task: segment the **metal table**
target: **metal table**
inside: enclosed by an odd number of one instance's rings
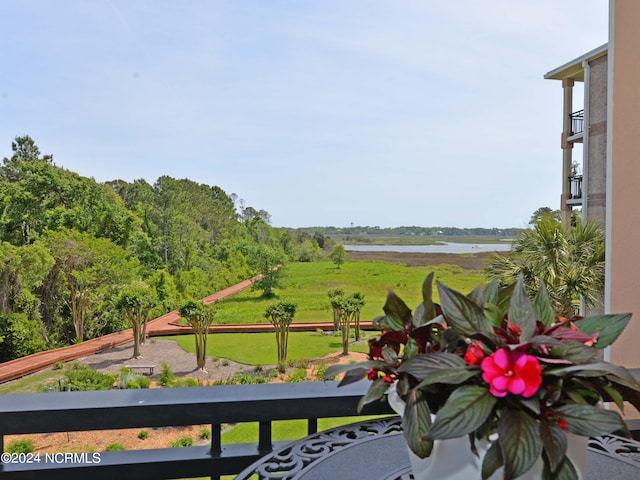
[[[387,417],[343,426],[317,433],[291,443],[263,457],[238,475],[235,480],[361,480],[365,471],[367,478],[374,480],[412,480],[406,444],[402,435],[400,417]],[[613,435],[605,435],[590,439],[585,476],[585,480],[624,480],[640,478],[640,443]]]

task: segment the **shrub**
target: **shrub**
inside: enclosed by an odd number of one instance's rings
[[[125,389],[140,389],[140,385],[136,382],[132,380],[130,381],[128,381],[125,386]]]
[[[286,382],[289,383],[294,383],[303,382],[307,380],[306,375],[306,370],[304,369],[297,369],[287,377]]]
[[[200,430],[199,438],[202,440],[209,440],[211,437],[211,430],[205,427]]]
[[[221,365],[224,366],[229,366],[229,361],[227,359],[223,359],[225,360],[222,360]]]
[[[228,382],[228,384],[257,384],[266,383],[266,379],[263,377],[250,374],[246,373],[236,373]]]
[[[35,446],[33,441],[29,439],[24,439],[20,440],[17,440],[9,442],[5,449],[6,452],[11,454],[22,453],[31,453],[35,450]]]
[[[53,370],[59,370],[63,369],[64,365],[63,362],[58,361],[53,364]]]
[[[142,376],[137,376],[136,378],[136,382],[139,386],[140,388],[144,389],[149,388],[151,384],[151,380],[149,378]]]
[[[180,379],[176,379],[172,382],[171,386],[174,387],[195,387],[202,386],[202,382],[200,380],[192,378],[184,378]]]
[[[141,430],[137,435],[140,440],[146,440],[149,436],[149,432],[146,430]]]
[[[169,446],[172,448],[179,448],[192,446],[194,442],[192,438],[187,436],[185,436],[180,438],[173,442],[171,442]]]
[[[115,443],[108,444],[105,449],[105,451],[123,451],[127,450],[125,446],[120,443],[114,442]]]
[[[316,380],[319,381],[325,380],[325,376],[324,378],[325,373],[329,366],[326,364],[319,364],[316,369],[315,374]],[[334,377],[331,378],[326,380],[333,380],[336,378]]]
[[[59,381],[59,385],[60,391],[81,391],[104,390],[108,390],[112,388],[116,378],[115,375],[104,374],[92,369],[88,366],[76,363],[70,368],[65,371],[65,377]]]
[[[158,381],[159,385],[165,387],[169,387],[174,381],[174,375],[169,366],[166,362],[162,362],[162,369],[161,374]]]

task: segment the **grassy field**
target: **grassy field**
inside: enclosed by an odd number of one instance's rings
[[[434,271],[438,280],[459,291],[467,293],[484,280],[481,271],[467,270],[455,265],[441,265],[437,267],[408,267],[402,264],[373,261],[348,261],[339,269],[331,262],[323,261],[309,263],[292,263],[285,267],[283,287],[275,290],[278,298],[296,303],[298,307],[294,321],[301,322],[332,321],[332,315],[327,292],[333,289],[342,289],[347,295],[357,291],[365,295],[365,305],[361,314],[361,319],[371,319],[381,314],[388,289],[393,289],[395,293],[401,296],[413,310],[421,301],[421,285],[428,272]],[[219,302],[214,323],[222,324],[237,323],[258,323],[269,322],[264,317],[265,307],[275,299],[262,299],[258,291],[247,291]]]
[[[209,335],[207,346],[207,352],[209,356],[229,359],[247,365],[272,365],[277,364],[277,352],[275,336],[273,333],[251,333],[233,334],[219,333]],[[291,361],[318,358],[342,349],[341,337],[313,332],[290,332],[289,337],[288,353],[287,359]],[[163,339],[174,340],[187,352],[195,354],[195,343],[193,335],[181,335],[177,336],[159,337]],[[368,353],[368,347],[365,340],[374,336],[375,332],[363,333],[362,340],[357,344],[350,344],[350,351]]]

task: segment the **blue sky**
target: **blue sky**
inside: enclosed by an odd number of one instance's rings
[[[542,80],[545,73],[607,41],[608,0],[385,0],[198,0],[173,1],[155,0],[1,0],[0,5],[0,158],[10,156],[13,137],[27,134],[60,166],[100,181],[143,178],[152,183],[162,174],[216,186],[271,214],[274,227],[370,225],[393,226],[523,227],[539,206],[559,207],[561,162],[560,142],[562,91],[558,81]]]

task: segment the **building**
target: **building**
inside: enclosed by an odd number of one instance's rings
[[[640,368],[640,279],[640,189],[638,185],[640,178],[640,54],[640,30],[637,26],[640,15],[640,3],[636,0],[609,0],[609,38],[607,43],[547,73],[545,79],[561,80],[563,92],[563,130],[561,134],[562,162],[562,184],[561,207],[564,222],[569,222],[574,209],[581,208],[583,219],[599,219],[606,231],[606,267],[604,309],[607,313],[633,312],[633,317],[623,335],[607,353],[607,360],[631,368]],[[583,85],[581,98],[574,94],[574,89],[581,81]],[[581,154],[574,153],[581,147]]]
[[[564,223],[569,224],[574,209],[581,208],[583,219],[598,219],[604,227],[606,220],[606,179],[607,109],[608,45],[605,44],[547,73],[543,78],[561,81],[563,96],[561,146],[562,152],[562,190],[560,206]],[[583,83],[581,98],[576,98],[574,91],[577,82]]]

